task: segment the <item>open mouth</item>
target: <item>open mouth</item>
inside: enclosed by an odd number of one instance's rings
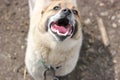
[[[60,36],[68,36],[72,35],[73,30],[73,26],[72,25],[67,18],[61,18],[63,19],[59,19],[59,20],[55,22],[53,21],[50,26],[52,32]]]

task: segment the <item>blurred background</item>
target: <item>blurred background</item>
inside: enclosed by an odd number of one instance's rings
[[[120,30],[120,0],[78,0],[78,7],[81,13],[81,17],[83,22],[83,27],[84,39],[82,49],[80,53],[80,60],[79,58],[78,64],[75,70],[70,74],[61,78],[61,80],[120,80]],[[26,42],[29,25],[29,24],[28,0],[0,0],[0,80],[23,80],[24,66],[24,61],[26,45]],[[99,30],[98,24],[96,16],[99,16],[102,20],[106,29],[110,43],[110,46],[104,46],[102,39],[101,34]],[[32,80],[32,78],[27,74],[26,78],[28,79],[26,80]]]

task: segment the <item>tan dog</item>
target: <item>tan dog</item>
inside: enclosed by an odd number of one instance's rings
[[[71,72],[72,72],[75,67],[79,57],[79,53],[82,42],[82,32],[81,27],[80,14],[77,8],[76,7],[75,0],[73,3],[72,0],[29,0],[30,12],[30,25],[28,37],[28,41],[26,54],[25,61],[26,67],[28,71],[35,80],[55,80],[59,79],[55,76],[62,76],[66,75]]]

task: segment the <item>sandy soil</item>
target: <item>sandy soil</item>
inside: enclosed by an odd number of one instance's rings
[[[83,26],[84,38],[83,44],[82,48],[79,61],[77,66],[75,70],[70,74],[67,76],[61,78],[61,80],[120,80],[120,36],[120,8],[120,0],[78,0],[78,5],[81,12],[82,21],[86,24]],[[0,0],[0,80],[23,80],[24,64],[24,60],[26,45],[27,31],[28,33],[29,24],[28,5],[27,0]],[[107,31],[110,42],[110,46],[106,48],[103,44],[98,26],[96,18],[96,16],[98,16],[102,18]],[[27,76],[27,80],[32,80],[32,79],[28,74]]]

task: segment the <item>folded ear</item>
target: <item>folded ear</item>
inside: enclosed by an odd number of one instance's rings
[[[36,0],[28,0],[29,8],[29,10],[30,16],[35,6],[35,4]]]
[[[36,8],[40,8],[38,9],[40,10],[44,7],[48,5],[51,1],[52,0],[29,0],[29,8],[30,16],[31,16],[33,12]]]

